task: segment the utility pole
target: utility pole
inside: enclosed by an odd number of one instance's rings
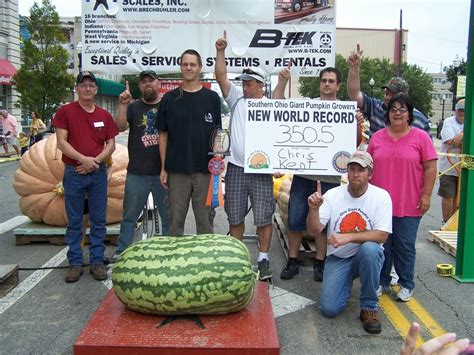
[[[461,166],[461,185],[459,217],[456,260],[455,278],[461,282],[474,282],[474,220],[471,213],[474,209],[474,127],[473,123],[474,113],[473,109],[474,85],[474,0],[471,1],[468,51],[467,70],[467,78],[466,87],[464,133],[462,149],[463,158],[460,160],[464,161]]]
[[[399,51],[398,56],[399,54],[398,69],[398,76],[400,77],[402,76],[402,72],[401,68],[403,55],[403,27],[402,23],[403,19],[403,12],[401,8],[400,10],[400,19],[399,38]]]

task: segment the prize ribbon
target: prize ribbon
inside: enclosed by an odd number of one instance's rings
[[[211,177],[206,202],[206,206],[214,208],[220,206],[224,204],[220,175],[225,169],[225,164],[224,160],[220,158],[214,157],[209,161],[208,165],[208,169],[211,174]]]

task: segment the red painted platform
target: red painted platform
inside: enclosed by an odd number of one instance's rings
[[[200,316],[204,330],[190,319],[177,319],[161,327],[157,327],[167,317],[142,314],[127,309],[118,299],[112,289],[107,295],[74,344],[74,354],[78,355],[89,354],[112,354],[116,355],[125,354],[257,354],[279,354],[279,343],[267,283],[258,282],[253,300],[243,311],[222,316]]]

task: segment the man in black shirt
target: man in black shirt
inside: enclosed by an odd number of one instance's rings
[[[168,189],[170,212],[170,235],[183,235],[185,221],[191,199],[196,222],[197,234],[213,233],[213,211],[211,207],[206,206],[206,199],[211,176],[208,170],[208,164],[211,156],[207,154],[211,151],[210,138],[214,130],[221,126],[220,97],[213,91],[202,86],[199,79],[201,74],[202,62],[199,53],[194,50],[186,50],[181,57],[180,69],[183,75],[183,81],[180,87],[167,93],[163,98],[159,113],[160,147],[160,153],[162,164],[161,180],[162,185]]]
[[[123,214],[120,231],[118,247],[116,253],[117,257],[133,240],[137,221],[151,191],[154,203],[157,207],[161,218],[162,226],[162,235],[169,235],[168,216],[166,205],[166,191],[160,182],[161,163],[159,153],[159,134],[157,125],[159,120],[158,111],[160,104],[160,99],[158,95],[160,82],[156,73],[150,70],[140,72],[139,79],[139,88],[143,97],[133,102],[127,81],[125,91],[119,95],[119,109],[115,118],[116,124],[121,132],[129,129],[128,147],[129,155],[123,207]]]

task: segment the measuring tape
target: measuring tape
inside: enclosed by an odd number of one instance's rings
[[[451,264],[439,264],[435,267],[437,267],[437,274],[440,276],[446,277],[453,276],[455,270],[453,265]]]

